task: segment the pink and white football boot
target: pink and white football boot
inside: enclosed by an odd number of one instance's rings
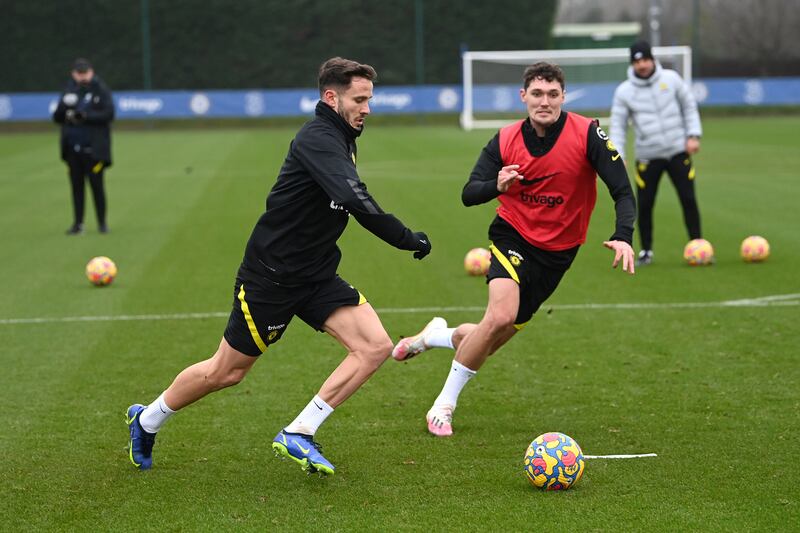
[[[449,405],[433,405],[426,416],[428,431],[432,434],[438,437],[447,437],[453,435],[452,422],[453,412],[454,408]]]
[[[447,328],[447,323],[445,319],[440,317],[434,317],[419,333],[413,336],[404,338],[397,343],[392,352],[392,357],[398,361],[403,361],[411,358],[425,351],[430,348],[425,341],[425,337],[431,330]]]

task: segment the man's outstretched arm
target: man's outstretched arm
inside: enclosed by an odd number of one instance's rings
[[[602,244],[608,248],[614,250],[615,255],[612,265],[615,269],[621,261],[623,270],[631,274],[635,272],[632,242],[634,222],[636,215],[636,208],[634,195],[629,181],[624,163],[620,154],[602,129],[593,124],[589,129],[587,140],[587,156],[595,170],[608,188],[611,196],[615,203],[616,221],[614,234]]]

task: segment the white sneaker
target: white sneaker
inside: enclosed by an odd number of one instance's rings
[[[446,320],[440,317],[434,317],[424,328],[421,332],[411,337],[407,337],[400,340],[394,348],[392,352],[392,357],[396,360],[401,361],[409,359],[425,351],[430,348],[425,341],[425,337],[431,330],[447,328],[448,326]]]
[[[453,435],[452,420],[454,407],[449,405],[433,405],[426,415],[427,425],[428,431],[432,434],[439,437],[445,437]]]

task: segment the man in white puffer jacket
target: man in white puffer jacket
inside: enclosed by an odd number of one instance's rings
[[[638,266],[652,263],[653,208],[659,181],[664,169],[668,173],[678,193],[689,238],[694,239],[701,238],[700,218],[694,190],[695,171],[690,156],[699,150],[702,131],[696,102],[690,90],[677,72],[664,68],[654,59],[650,45],[644,41],[638,41],[631,46],[631,66],[628,70],[628,79],[618,86],[614,95],[611,115],[610,138],[624,161],[628,121],[633,124],[635,135],[636,170],[635,174],[638,202],[638,221],[641,249],[637,261]]]

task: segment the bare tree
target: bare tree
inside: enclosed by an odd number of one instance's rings
[[[799,47],[800,39],[797,29],[800,24],[800,2],[796,0],[741,0],[734,2],[723,0],[706,0],[701,3],[701,9],[703,14],[701,38],[708,51],[714,55],[726,55],[748,60],[772,59],[778,56],[785,57],[797,57],[800,53]],[[714,30],[706,33],[706,28]]]

